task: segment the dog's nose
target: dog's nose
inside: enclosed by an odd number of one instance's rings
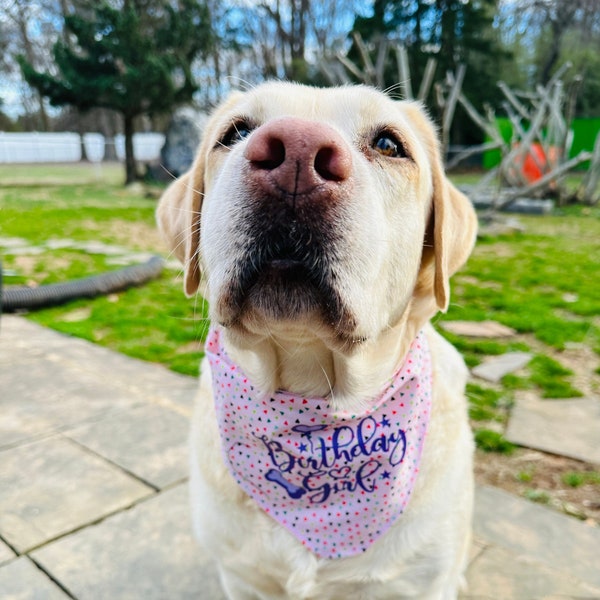
[[[253,180],[263,187],[296,196],[310,193],[316,188],[329,187],[343,182],[350,178],[352,170],[352,159],[350,149],[341,135],[330,126],[326,124],[293,117],[283,117],[269,122],[254,131],[248,141],[244,156],[249,161]]]

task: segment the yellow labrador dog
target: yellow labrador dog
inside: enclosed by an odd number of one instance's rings
[[[449,277],[466,261],[474,242],[477,220],[470,203],[445,177],[433,126],[418,103],[398,102],[367,86],[319,89],[275,81],[232,96],[211,116],[193,167],[166,190],[158,209],[159,227],[185,268],[185,294],[201,293],[209,300],[211,324],[193,423],[191,490],[195,530],[200,542],[217,561],[224,590],[231,599],[455,599],[467,559],[472,501],[472,441],[468,426],[464,390],[467,372],[459,353],[433,330],[428,319],[449,305]]]

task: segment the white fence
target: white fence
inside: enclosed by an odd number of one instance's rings
[[[35,163],[58,162],[78,162],[81,158],[81,147],[80,136],[75,133],[22,133],[0,132],[0,163]],[[105,139],[100,133],[86,133],[83,138],[88,159],[93,162],[99,162],[104,158],[106,144],[114,143],[118,160],[124,160],[125,156],[124,135],[118,135],[112,140]],[[137,160],[148,162],[158,159],[164,142],[164,135],[157,133],[140,133],[134,135],[133,143],[134,147],[134,154]]]

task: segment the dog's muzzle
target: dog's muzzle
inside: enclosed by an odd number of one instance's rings
[[[222,297],[221,310],[230,317],[224,324],[230,327],[241,321],[249,311],[268,320],[293,320],[317,312],[323,322],[346,336],[355,328],[355,322],[339,293],[337,281],[340,275],[340,248],[343,244],[344,215],[353,186],[352,155],[345,141],[333,128],[323,124],[295,118],[281,118],[257,128],[250,136],[244,151],[244,164],[242,177],[247,189],[241,251],[226,294]]]

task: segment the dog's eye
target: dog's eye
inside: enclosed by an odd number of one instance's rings
[[[382,132],[375,137],[372,146],[374,150],[383,156],[395,158],[401,158],[406,156],[402,143],[392,134],[386,132]]]
[[[219,145],[225,147],[231,147],[249,136],[253,129],[253,128],[245,119],[233,122],[219,141]]]

